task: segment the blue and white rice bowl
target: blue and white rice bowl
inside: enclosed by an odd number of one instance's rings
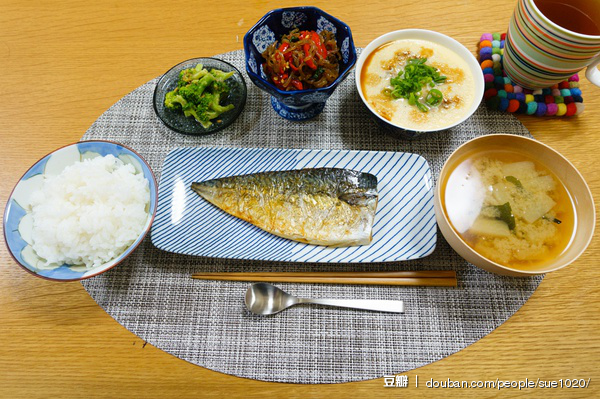
[[[4,221],[3,225],[5,240],[10,253],[17,263],[27,271],[39,277],[57,281],[72,281],[90,278],[111,269],[120,263],[136,249],[148,232],[155,216],[157,200],[157,186],[155,177],[150,167],[142,157],[131,149],[115,142],[105,141],[82,141],[61,148],[49,154],[33,165],[18,182],[10,196],[4,213]],[[31,215],[31,196],[37,191],[42,189],[46,176],[58,175],[67,167],[80,161],[110,154],[119,159],[125,164],[132,164],[137,174],[141,173],[148,182],[149,200],[146,208],[147,218],[142,230],[136,240],[119,255],[109,261],[89,269],[82,265],[63,264],[59,266],[49,267],[45,265],[45,261],[39,257],[33,249],[32,239],[33,223]]]

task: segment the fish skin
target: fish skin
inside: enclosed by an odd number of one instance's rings
[[[192,183],[191,188],[208,201],[230,214],[251,223],[268,232],[285,238],[310,244],[328,246],[344,246],[367,245],[371,242],[378,197],[376,176],[356,171],[332,168],[316,168],[295,170],[266,172],[228,177]]]

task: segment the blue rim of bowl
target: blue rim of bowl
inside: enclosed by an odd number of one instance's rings
[[[193,136],[202,136],[215,133],[229,126],[234,122],[235,122],[243,110],[245,106],[247,98],[247,85],[243,76],[239,69],[230,63],[215,57],[195,57],[179,62],[164,73],[159,77],[155,86],[153,94],[153,108],[157,116],[166,127],[178,133]],[[208,131],[196,133],[187,132],[170,125],[170,124],[163,119],[158,111],[156,104],[156,100],[158,88],[158,85],[165,75],[178,67],[182,64],[195,60],[204,60],[208,59],[220,62],[226,64],[235,70],[240,77],[244,90],[244,95],[242,100],[236,110],[237,114],[226,124],[222,124],[211,130],[205,129]]]
[[[261,24],[275,12],[294,11],[315,10],[343,25],[347,28],[349,36],[349,44],[350,48],[356,48],[355,46],[351,29],[348,24],[326,12],[316,7],[310,6],[302,6],[298,7],[294,7],[273,9],[266,14],[248,30],[243,39],[245,58],[246,60],[248,53],[245,43],[248,41],[249,33],[256,27]],[[354,67],[358,59],[357,55],[353,62],[347,66],[343,73],[340,71],[338,78],[333,82],[327,86],[321,88],[300,90],[283,91],[279,89],[266,79],[250,70],[246,61],[245,66],[247,74],[263,82],[273,89],[277,93],[281,95],[289,95],[299,93],[313,93],[326,91],[339,84]]]
[[[156,205],[147,228],[147,229],[140,234],[143,238],[134,246],[127,249],[128,255],[110,267],[97,273],[84,277],[68,279],[58,279],[45,276],[36,273],[26,267],[18,261],[8,244],[8,240],[6,234],[6,223],[8,210],[14,191],[19,183],[31,169],[37,165],[38,163],[61,149],[82,143],[89,143],[102,142],[117,145],[130,151],[134,154],[147,166],[157,189],[155,191],[155,203],[158,204],[158,187],[156,177],[152,169],[146,160],[137,152],[131,148],[118,142],[107,140],[81,140],[83,141],[74,142],[60,147],[40,158],[27,169],[17,181],[12,190],[7,200],[3,214],[3,233],[5,244],[11,257],[20,267],[32,275],[49,281],[64,282],[80,281],[91,278],[108,271],[121,263],[138,248],[148,234],[152,226],[156,213],[157,207]]]

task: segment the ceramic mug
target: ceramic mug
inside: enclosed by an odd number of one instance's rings
[[[600,36],[585,35],[564,28],[553,22],[540,11],[533,0],[518,0],[518,4],[510,21],[503,56],[504,71],[513,82],[523,87],[531,89],[541,89],[550,87],[563,81],[587,66],[586,76],[589,81],[600,87],[600,72],[596,67],[600,62]]]

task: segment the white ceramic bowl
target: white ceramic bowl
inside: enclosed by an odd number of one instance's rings
[[[585,250],[593,237],[596,219],[594,202],[589,187],[579,172],[566,158],[550,147],[538,141],[520,136],[505,134],[495,134],[476,138],[467,142],[461,146],[447,159],[440,173],[434,195],[434,206],[438,225],[444,237],[456,252],[469,262],[487,271],[502,275],[521,276],[527,276],[546,273],[566,267],[577,259]],[[551,262],[542,267],[531,270],[521,270],[501,265],[486,258],[475,251],[461,238],[452,225],[441,202],[442,192],[448,175],[465,154],[481,149],[499,148],[506,147],[525,152],[528,157],[538,160],[561,180],[573,200],[576,217],[575,231],[571,243],[565,251]]]
[[[406,29],[387,33],[375,39],[364,48],[356,64],[355,77],[355,81],[358,92],[363,102],[375,119],[376,122],[394,135],[403,138],[410,139],[418,137],[430,132],[449,129],[463,122],[467,119],[475,112],[479,105],[483,96],[485,84],[481,68],[477,60],[468,49],[459,42],[452,38],[443,34],[433,31],[418,29]],[[394,124],[379,115],[367,102],[362,92],[361,77],[361,72],[364,65],[365,61],[371,53],[382,45],[389,42],[402,39],[410,39],[425,40],[436,43],[449,49],[465,60],[474,79],[475,90],[473,103],[463,118],[456,122],[443,127],[442,128],[416,131],[401,125]]]

